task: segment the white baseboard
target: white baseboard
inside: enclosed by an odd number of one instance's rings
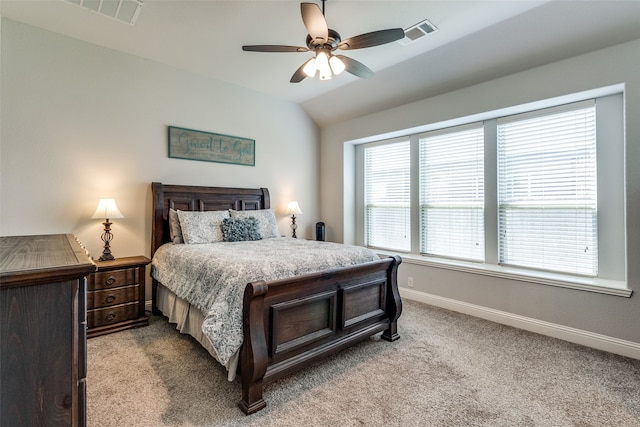
[[[152,307],[152,301],[150,300],[146,300],[145,303],[145,310],[149,312],[151,311]]]
[[[400,288],[401,297],[458,312],[502,324],[537,333],[620,355],[640,360],[640,343],[637,343],[552,323],[497,310],[460,301],[421,292],[405,288]]]

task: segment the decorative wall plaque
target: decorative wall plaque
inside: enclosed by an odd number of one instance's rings
[[[233,164],[251,166],[255,166],[255,140],[233,136],[219,134],[176,127],[168,126],[169,133],[168,137],[169,145],[169,158],[175,158]]]

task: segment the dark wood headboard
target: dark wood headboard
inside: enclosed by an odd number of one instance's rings
[[[270,208],[270,196],[267,188],[254,189],[223,187],[211,187],[176,185],[170,185],[154,182],[152,186],[153,200],[153,209],[151,257],[161,245],[170,241],[168,218],[169,209],[188,211],[203,211],[232,209],[237,210],[254,210]]]

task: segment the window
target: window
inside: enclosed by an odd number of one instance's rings
[[[626,289],[626,261],[624,181],[624,120],[623,97],[619,87],[607,92],[603,89],[594,90],[591,98],[550,100],[476,116],[466,123],[464,118],[426,126],[405,137],[364,143],[356,147],[356,198],[361,201],[356,208],[356,242],[372,247],[406,253],[405,259],[411,262],[551,284],[589,290],[596,288]]]
[[[421,136],[419,140],[420,210],[420,251],[425,254],[478,261],[484,261],[484,136],[482,122],[469,128],[448,130],[444,132],[432,132]]]
[[[597,238],[597,207],[595,103],[591,101],[555,110],[539,112],[501,119],[497,121],[498,143],[498,195],[500,264],[510,265],[592,276],[597,276],[598,243]]]
[[[366,228],[365,237],[367,246],[404,251],[409,251],[411,243],[410,216],[410,151],[409,140],[389,144],[372,146],[365,149],[365,206]]]

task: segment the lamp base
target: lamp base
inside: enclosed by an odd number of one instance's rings
[[[107,218],[105,223],[103,223],[105,227],[104,232],[101,237],[104,243],[104,247],[102,255],[99,259],[99,261],[108,261],[115,260],[115,258],[112,254],[110,248],[110,242],[113,238],[110,227],[113,224]]]
[[[108,252],[105,250],[102,255],[99,259],[99,261],[110,261],[115,260],[115,258],[111,253],[110,251]]]
[[[297,220],[296,219],[295,215],[292,215],[292,223],[290,227],[291,227],[292,231],[292,238],[297,238],[296,231],[297,227],[298,227],[295,220]]]

